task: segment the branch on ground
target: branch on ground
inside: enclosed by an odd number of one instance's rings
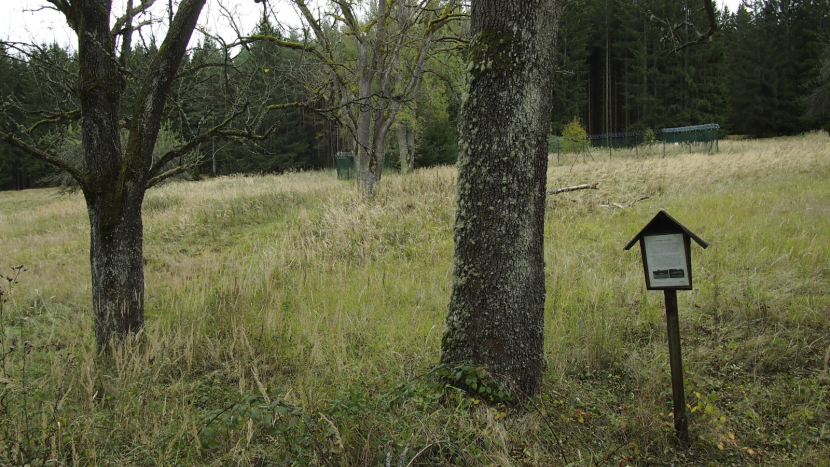
[[[598,183],[594,183],[592,184],[584,184],[556,189],[547,191],[547,195],[554,195],[562,193],[581,190],[590,189],[598,189]]]

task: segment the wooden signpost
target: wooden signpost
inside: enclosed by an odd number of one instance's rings
[[[708,244],[662,210],[623,248],[628,251],[636,242],[640,244],[647,290],[663,290],[665,298],[672,386],[675,435],[682,444],[688,445],[689,438],[684,387],[676,290],[692,290],[692,274],[690,244],[692,239],[703,248],[707,248]]]

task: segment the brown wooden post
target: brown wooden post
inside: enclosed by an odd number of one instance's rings
[[[663,290],[665,299],[673,400],[673,406],[676,437],[683,447],[689,447],[689,436],[685,397],[677,300],[676,290],[692,290],[692,273],[690,243],[692,239],[703,248],[709,245],[677,221],[664,211],[660,211],[623,249],[628,250],[638,243],[640,244],[647,290]]]
[[[684,445],[689,445],[689,436],[687,419],[681,350],[676,290],[664,290],[666,310],[667,326],[669,347],[673,400],[674,422],[677,439]]]

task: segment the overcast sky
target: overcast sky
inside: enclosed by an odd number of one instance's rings
[[[2,4],[0,11],[0,38],[13,41],[27,42],[68,44],[75,49],[77,42],[72,30],[68,28],[62,16],[57,11],[41,8],[49,4],[44,0],[0,0]],[[198,25],[231,41],[236,37],[220,5],[220,0],[208,0],[199,20]],[[258,4],[251,0],[221,0],[229,9],[243,33],[248,33],[253,30],[262,14],[263,3]],[[296,27],[300,24],[298,17],[286,0],[269,0],[268,8],[274,11],[280,20]],[[167,16],[166,5],[169,3],[165,0],[157,0],[151,11],[157,17]],[[126,0],[113,0],[113,12],[123,12]],[[201,40],[201,34],[194,33],[193,40]],[[174,6],[179,1],[174,0]]]
[[[73,33],[66,25],[61,16],[57,12],[49,10],[32,11],[49,4],[44,0],[1,0],[2,4],[0,11],[0,38],[13,41],[47,43],[69,44],[72,48],[76,48],[76,40]],[[230,6],[243,33],[248,33],[254,28],[262,13],[262,3],[258,4],[251,0],[222,0],[224,4]],[[230,40],[235,37],[233,31],[223,17],[218,0],[209,0],[200,18],[199,25]],[[299,25],[299,20],[287,0],[268,0],[268,7],[273,9],[280,20],[295,27]],[[726,3],[731,11],[736,11],[741,0],[716,0],[719,7]],[[165,15],[167,1],[157,1],[159,7],[153,10],[155,15]],[[113,0],[113,11],[123,11],[124,0]],[[194,40],[199,40],[202,35],[194,33]]]

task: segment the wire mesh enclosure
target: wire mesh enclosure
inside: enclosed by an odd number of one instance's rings
[[[338,179],[347,180],[356,175],[355,162],[354,160],[355,156],[353,152],[347,151],[342,151],[335,154],[336,170]],[[395,171],[400,169],[396,164],[397,161],[393,153],[389,152],[384,154],[383,165],[383,170],[390,170]]]
[[[718,137],[720,126],[714,123],[708,124],[660,129],[589,135],[588,140],[591,147],[598,148],[634,148],[646,144],[662,144],[665,152],[665,145],[688,145],[691,152],[693,146],[703,145],[709,152],[718,152]]]
[[[354,155],[352,152],[342,151],[335,154],[337,177],[339,179],[347,180],[351,178],[355,172],[354,165]]]
[[[389,170],[398,170],[401,168],[396,165],[397,159],[392,152],[386,152],[384,155],[383,168]]]

